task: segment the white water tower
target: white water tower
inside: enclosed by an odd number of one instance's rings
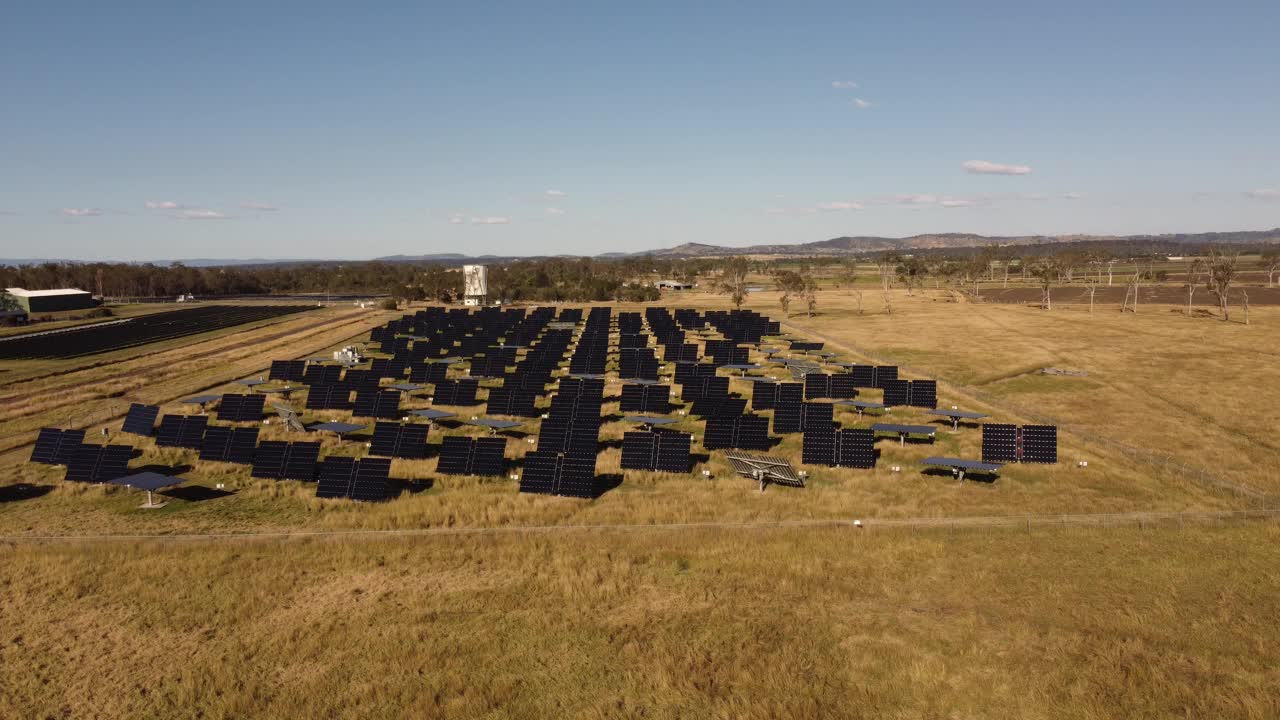
[[[487,282],[486,267],[482,265],[463,265],[464,283],[464,305],[471,306],[484,306],[487,301]]]

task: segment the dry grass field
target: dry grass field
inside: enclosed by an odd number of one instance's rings
[[[176,401],[198,392],[222,392],[276,358],[305,357],[333,347],[393,315],[330,309],[262,327],[116,358],[0,389],[0,473],[0,667],[27,669],[0,687],[0,704],[23,717],[874,717],[929,718],[1274,717],[1280,714],[1276,526],[1268,523],[1153,528],[891,530],[889,520],[1273,507],[1280,384],[1267,378],[1280,347],[1280,309],[1255,308],[1248,327],[1148,306],[1134,316],[1110,307],[1041,311],[1014,305],[972,304],[947,291],[895,292],[893,315],[884,315],[878,292],[865,288],[861,315],[847,290],[822,290],[815,317],[793,312],[785,330],[827,342],[844,359],[902,365],[907,376],[938,378],[940,406],[982,410],[1001,422],[1056,421],[1063,429],[1058,466],[1008,465],[995,482],[956,482],[949,474],[920,472],[925,455],[979,456],[977,425],[956,431],[920,410],[896,408],[889,420],[936,424],[934,444],[879,441],[880,463],[873,472],[810,467],[809,487],[758,489],[730,472],[719,452],[698,459],[712,477],[619,472],[618,382],[608,383],[598,472],[621,483],[595,501],[520,495],[511,479],[439,476],[434,460],[393,462],[395,500],[373,505],[315,499],[313,484],[252,480],[241,466],[197,462],[195,454],[128,437],[142,451],[131,467],[181,472],[189,482],[165,494],[162,510],[139,510],[136,492],[61,482],[61,469],[24,463],[31,430],[70,418],[115,431],[130,400],[160,403],[164,412],[185,411]],[[340,535],[319,539],[32,540],[38,536],[350,531],[469,530],[459,535]],[[841,526],[647,529],[651,524],[836,520]],[[513,475],[538,425],[534,419],[507,441]],[[669,307],[726,307],[723,297],[694,292],[667,298]],[[361,454],[368,432],[342,442],[326,436],[324,454]],[[780,318],[776,293],[750,294],[747,307]],[[443,420],[428,437],[480,431]],[[1039,375],[1045,365],[1087,371],[1086,378]],[[799,458],[799,435],[786,437],[775,453]],[[288,438],[282,425],[263,425],[262,439]],[[840,409],[846,428],[872,421]],[[349,419],[347,412],[320,412],[304,420]],[[686,418],[675,427],[700,434],[701,422]],[[248,338],[259,339],[256,354],[239,350]],[[456,409],[461,417],[484,414],[481,406]],[[630,526],[609,531],[560,526]]]
[[[1273,718],[1280,714],[1277,614],[1280,610],[1280,532],[1275,525],[1212,528],[907,533],[899,531],[815,530],[585,532],[403,539],[0,545],[0,705],[9,717],[100,718],[774,718]]]

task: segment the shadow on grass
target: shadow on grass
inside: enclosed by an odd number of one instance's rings
[[[130,474],[149,472],[170,476],[177,476],[191,471],[193,467],[187,464],[167,465],[155,464],[151,464],[137,468],[131,469]]]
[[[159,492],[163,496],[189,502],[201,502],[234,495],[233,491],[219,489],[198,485],[177,487]]]
[[[24,483],[20,483],[15,485],[0,487],[0,503],[7,503],[38,498],[46,495],[53,490],[53,486],[49,485],[33,485]]]
[[[963,480],[986,484],[993,484],[999,477],[996,473],[984,473],[973,471],[967,471]],[[952,480],[955,480],[957,476],[949,469],[941,468],[928,468],[922,471],[924,475]]]

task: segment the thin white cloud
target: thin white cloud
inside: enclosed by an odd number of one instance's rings
[[[871,102],[862,98],[854,98],[853,102],[854,106],[858,109],[867,109],[873,107],[874,103]]]
[[[553,207],[549,207],[545,209],[546,214],[551,215],[564,215],[565,213],[564,209]]]
[[[1058,198],[1065,200],[1076,200],[1084,198],[1084,194],[1079,192],[1069,192],[1063,193]]]
[[[144,208],[152,210],[173,210],[180,209],[184,206],[174,201],[145,201]]]
[[[938,196],[930,194],[915,194],[913,195],[900,195],[896,197],[896,201],[900,204],[909,205],[931,205],[936,204],[939,200]]]
[[[846,201],[836,201],[818,204],[816,207],[817,210],[828,212],[855,210],[860,210],[863,208],[862,203]]]
[[[510,223],[510,219],[502,216],[487,216],[483,217],[473,217],[469,220],[472,225],[504,225]]]
[[[831,83],[832,88],[839,89],[853,89],[858,87],[858,83],[856,81],[848,80],[836,80]]]
[[[1029,166],[997,163],[984,160],[971,160],[963,163],[962,167],[968,172],[972,174],[1022,175],[1030,174],[1032,170]]]
[[[1245,194],[1249,197],[1262,200],[1280,200],[1280,187],[1274,187],[1270,188],[1260,188],[1247,191]]]
[[[172,216],[179,220],[227,220],[232,218],[221,212],[209,209],[197,208],[181,210]]]
[[[454,213],[449,216],[448,222],[451,224],[463,224],[467,221],[464,215],[458,213]]]
[[[240,203],[240,207],[244,209],[254,210],[266,212],[270,212],[277,211],[279,208],[269,203],[258,201],[245,201]]]
[[[543,192],[546,197],[557,198],[562,198],[567,196],[567,192],[560,190],[550,189]]]
[[[938,206],[945,208],[957,208],[974,207],[981,204],[978,200],[955,199],[948,198],[939,201]]]
[[[104,211],[97,208],[62,208],[61,214],[68,217],[94,217],[103,215]]]

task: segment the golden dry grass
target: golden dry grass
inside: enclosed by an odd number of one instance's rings
[[[532,717],[767,718],[1272,718],[1280,714],[1280,635],[1273,620],[1280,608],[1280,533],[1274,525],[1215,528],[926,533],[791,530],[540,534],[403,539],[74,544],[0,546],[0,665],[6,668],[0,703],[9,717],[200,718]]]

